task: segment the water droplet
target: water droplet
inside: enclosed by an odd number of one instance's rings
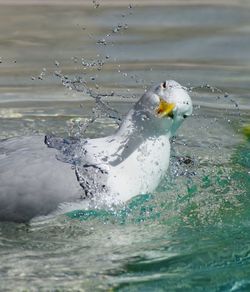
[[[106,45],[107,45],[106,40],[104,39],[100,39],[102,40],[98,40],[97,43],[97,44]]]
[[[91,1],[93,2],[94,6],[95,9],[96,7],[96,9],[100,7],[100,3],[96,0]]]
[[[55,66],[59,67],[60,63],[56,60],[54,62]]]

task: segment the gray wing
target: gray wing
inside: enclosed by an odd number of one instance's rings
[[[105,160],[107,153],[104,146],[105,144],[107,146],[106,138],[90,139],[73,139],[71,138],[67,139],[59,137],[46,135],[45,138],[45,144],[50,148],[54,148],[59,150],[57,154],[57,159],[65,162],[73,164],[75,167],[75,173],[78,181],[83,190],[83,195],[82,193],[81,199],[89,199],[105,193],[107,192],[107,186],[106,188],[108,172],[107,167],[107,163],[104,163],[103,159]]]
[[[24,222],[29,220],[35,216],[48,214],[56,208],[59,204],[64,202],[75,201],[81,197],[82,191],[76,178],[75,171],[69,163],[64,163],[56,159],[57,150],[48,148],[44,143],[44,137],[40,136],[15,138],[0,142],[0,221],[9,221]]]

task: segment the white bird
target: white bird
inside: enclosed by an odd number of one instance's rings
[[[153,192],[160,182],[168,167],[170,155],[170,139],[186,117],[192,115],[192,101],[185,88],[175,81],[165,81],[147,91],[127,114],[119,128],[113,135],[101,138],[79,140],[68,140],[46,136],[44,144],[44,138],[39,136],[8,139],[0,143],[0,221],[8,221],[25,222],[37,216],[46,215],[55,210],[61,203],[85,201],[111,205],[124,202],[139,194]]]

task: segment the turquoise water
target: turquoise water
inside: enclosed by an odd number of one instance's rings
[[[249,234],[250,186],[250,142],[241,129],[250,123],[249,89],[250,63],[249,45],[250,9],[248,3],[236,2],[233,6],[222,4],[148,6],[116,7],[69,6],[0,6],[0,44],[1,48],[0,79],[0,138],[20,135],[51,132],[61,135],[80,135],[94,137],[111,133],[117,126],[117,119],[108,118],[109,114],[122,116],[150,84],[165,79],[175,79],[184,85],[193,87],[191,95],[195,105],[193,116],[186,120],[172,143],[172,156],[169,171],[155,193],[139,195],[124,206],[113,210],[77,210],[51,218],[35,220],[29,224],[0,223],[0,290],[5,291],[250,291],[250,238]],[[94,114],[95,100],[86,93],[90,87],[96,94],[115,93],[103,98],[105,105],[98,105]],[[79,92],[71,88],[78,75],[87,83],[77,83]],[[190,164],[180,163],[180,157],[190,157]],[[69,80],[54,75],[55,71],[68,76]],[[103,65],[96,60],[103,60]]]

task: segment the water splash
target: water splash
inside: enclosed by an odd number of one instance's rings
[[[97,45],[105,52],[102,57],[98,54],[97,59],[88,60],[82,57],[72,57],[73,63],[80,63],[84,71],[84,74],[70,77],[59,70],[55,71],[55,75],[67,89],[79,92],[93,99],[95,104],[89,119],[84,121],[79,120],[79,122],[73,123],[71,127],[78,127],[75,135],[79,138],[83,137],[88,127],[93,124],[100,118],[104,118],[114,121],[118,126],[122,119],[122,113],[110,106],[109,100],[115,97],[119,97],[121,102],[127,96],[118,94],[113,91],[104,93],[96,81],[97,77],[94,73],[102,70],[106,64],[112,61],[117,62],[110,56],[110,52],[106,52],[108,45],[116,45],[112,40],[113,36],[119,33],[122,33],[127,30],[129,26],[127,22],[120,22],[112,27],[106,34],[97,41]],[[186,219],[186,223],[193,220],[206,222],[208,215],[206,212],[207,205],[199,195],[208,192],[211,196],[211,201],[213,192],[217,191],[220,195],[227,191],[222,186],[224,180],[226,185],[230,185],[230,179],[227,181],[227,174],[223,174],[228,170],[223,170],[214,176],[213,170],[211,174],[208,169],[201,175],[198,170],[201,163],[197,157],[185,156],[181,156],[177,154],[172,157],[172,162],[171,173],[173,181],[181,179],[186,183],[181,185],[183,193],[177,193],[175,189],[174,196],[178,198],[174,205],[178,205],[182,207],[181,217]],[[217,87],[205,83],[197,86],[188,85],[187,89],[191,94],[210,93],[216,102],[223,100],[223,103],[230,103],[240,116],[240,108],[238,102],[225,91]],[[134,79],[136,83],[145,84],[149,83],[138,74],[134,75],[130,75],[121,69],[121,65],[117,63],[117,72],[120,73],[121,78],[130,78]],[[228,199],[235,206],[237,203],[232,196],[223,199],[210,208],[210,212],[215,214],[219,213],[221,208]],[[217,122],[216,117],[208,124],[199,126],[205,130],[214,126]],[[210,146],[213,150],[221,146],[219,141]],[[177,138],[173,143],[177,146],[178,142],[184,145],[182,140]],[[88,79],[92,82],[96,82],[93,89],[89,84]],[[99,8],[99,2],[93,1],[95,8]],[[60,70],[60,63],[55,61],[55,66]],[[222,119],[227,119],[228,123],[230,122],[227,115]],[[130,11],[127,15],[123,14],[123,18],[130,15]],[[208,100],[207,96],[204,96],[204,101]],[[212,189],[212,185],[218,187]],[[133,6],[129,6],[129,11],[132,7]],[[90,36],[95,40],[94,36]],[[86,215],[88,219],[90,215]],[[222,177],[220,181],[219,176]],[[153,208],[151,212],[153,215]]]

